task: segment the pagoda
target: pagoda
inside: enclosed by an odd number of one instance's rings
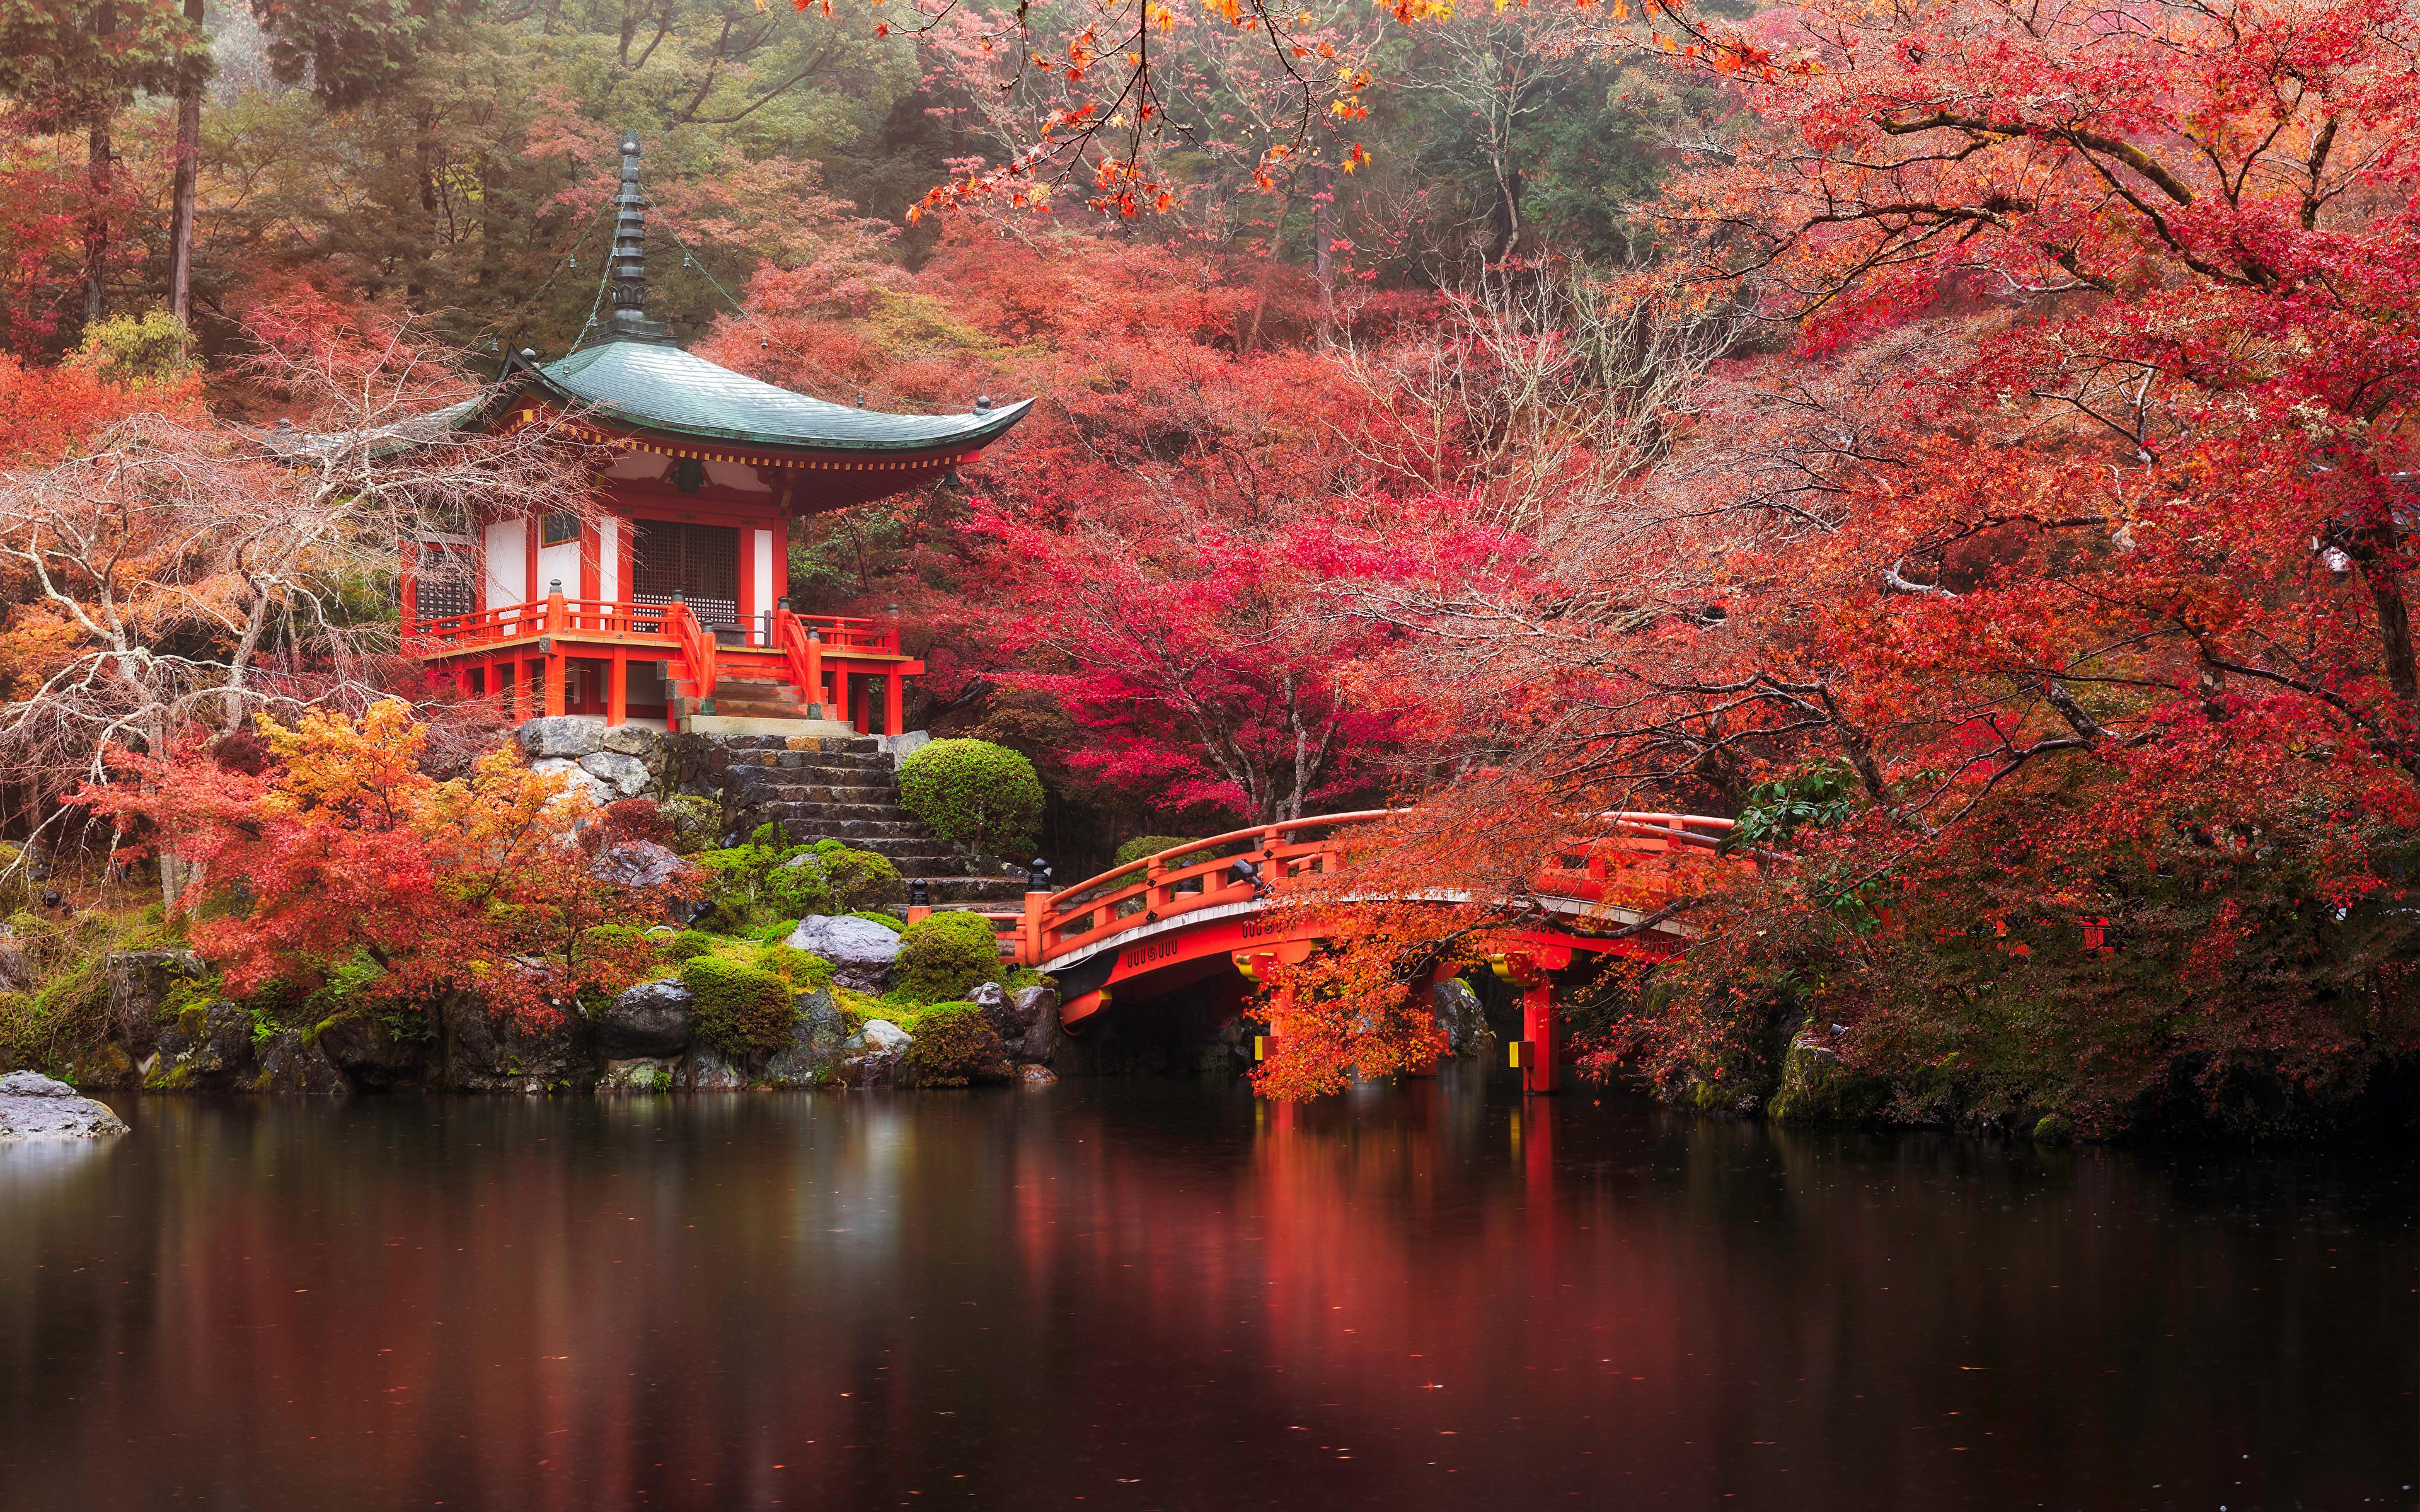
[[[895,622],[793,613],[787,598],[788,521],[910,490],[971,459],[1026,415],[1032,400],[998,407],[981,398],[970,413],[913,416],[841,407],[744,376],[680,348],[649,316],[638,142],[625,140],[611,270],[611,316],[599,332],[557,362],[540,363],[529,350],[507,356],[497,384],[458,423],[485,429],[546,423],[597,447],[597,512],[489,515],[459,532],[405,543],[401,577],[403,644],[466,696],[494,698],[520,717],[575,713],[699,732],[768,730],[818,734],[902,733],[905,680],[924,668],[902,650]]]

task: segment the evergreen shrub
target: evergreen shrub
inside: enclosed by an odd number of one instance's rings
[[[972,913],[953,910],[935,913],[904,928],[900,952],[895,961],[896,981],[892,996],[912,1005],[939,1003],[963,998],[977,985],[1000,980],[1001,965],[997,935],[988,920]]]
[[[900,804],[916,819],[944,838],[996,856],[1024,850],[1036,831],[1043,806],[1043,789],[1031,761],[1011,748],[971,738],[933,741],[909,755],[899,769]]]

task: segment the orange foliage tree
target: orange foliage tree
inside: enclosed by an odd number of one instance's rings
[[[175,849],[198,876],[183,900],[195,945],[237,994],[275,987],[305,995],[362,958],[377,968],[368,995],[394,1008],[431,1010],[448,994],[470,994],[531,1028],[551,1025],[579,993],[617,990],[655,959],[641,931],[690,890],[689,874],[661,851],[661,869],[616,865],[603,827],[589,825],[590,805],[561,775],[532,772],[510,744],[481,756],[465,775],[441,779],[422,769],[428,733],[400,700],[380,700],[357,717],[309,711],[289,728],[261,717],[256,746],[185,744],[166,757],[127,752],[113,759],[114,782],[84,788],[77,800],[124,829]]]

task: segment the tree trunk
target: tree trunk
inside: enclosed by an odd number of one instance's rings
[[[203,83],[201,70],[195,67],[179,79],[177,96],[176,162],[173,192],[168,300],[169,312],[184,324],[191,327],[191,285],[197,191],[199,136]],[[204,20],[204,0],[184,0],[183,14],[198,38]]]
[[[1332,325],[1334,298],[1333,244],[1336,239],[1333,165],[1323,159],[1319,165],[1314,214],[1315,270],[1320,289],[1323,332]]]
[[[87,170],[90,202],[85,218],[85,323],[88,327],[97,323],[102,316],[105,292],[105,267],[109,242],[107,198],[112,180],[111,104],[96,104],[89,120]],[[105,0],[95,10],[94,32],[101,39],[110,38],[115,32],[115,5]]]

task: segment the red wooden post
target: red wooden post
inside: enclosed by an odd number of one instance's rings
[[[1023,896],[1023,919],[1020,936],[1018,964],[1038,967],[1043,959],[1043,925],[1051,893],[1029,890]]]
[[[885,720],[885,734],[896,737],[904,733],[904,678],[895,669],[889,673],[887,680],[887,700]]]
[[[1559,1053],[1550,973],[1569,965],[1574,953],[1571,946],[1547,943],[1529,944],[1492,959],[1491,967],[1501,980],[1523,989],[1524,1039],[1512,1048],[1512,1062],[1522,1071],[1525,1094],[1547,1095],[1556,1089],[1556,1062]]]
[[[1552,983],[1542,977],[1537,983],[1523,992],[1524,1044],[1529,1048],[1522,1065],[1524,1093],[1530,1095],[1550,1094],[1556,1090],[1557,1028],[1552,999]]]
[[[810,629],[807,634],[806,658],[808,686],[805,691],[809,706],[809,717],[827,717],[829,702],[825,693],[820,630]]]
[[[627,647],[615,645],[607,665],[608,687],[606,703],[606,721],[609,727],[621,725],[627,721],[627,691],[628,655]]]

